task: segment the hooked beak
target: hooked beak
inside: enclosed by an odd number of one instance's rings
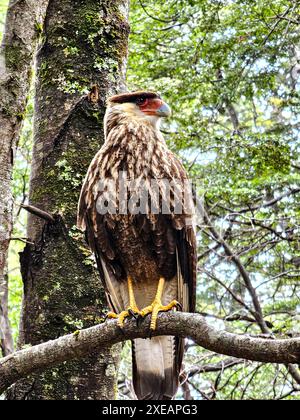
[[[146,101],[146,103],[140,106],[140,110],[145,114],[150,116],[165,117],[169,117],[171,114],[171,110],[169,106],[162,100],[160,98],[156,98],[151,100]]]
[[[156,115],[160,117],[170,117],[172,113],[171,108],[164,102],[162,102],[162,104],[156,111]]]

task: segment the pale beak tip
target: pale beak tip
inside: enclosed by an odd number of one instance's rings
[[[159,117],[170,117],[172,113],[171,108],[165,103],[164,102],[156,112]]]

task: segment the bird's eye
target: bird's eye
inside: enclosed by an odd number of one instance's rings
[[[136,102],[136,104],[140,106],[145,104],[146,103],[146,99],[144,98],[138,98]]]

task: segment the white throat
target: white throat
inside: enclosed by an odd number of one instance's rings
[[[150,116],[145,116],[145,120],[146,118],[152,125],[155,129],[159,130],[160,128],[161,122],[161,118],[157,116],[156,116],[148,115]]]

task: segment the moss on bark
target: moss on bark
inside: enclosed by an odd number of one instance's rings
[[[50,0],[46,16],[43,37],[44,43],[39,52],[36,94],[35,137],[31,180],[30,201],[32,205],[57,215],[54,223],[47,224],[33,216],[29,216],[28,235],[36,246],[27,246],[22,256],[22,270],[25,294],[23,308],[21,344],[35,344],[100,323],[106,309],[106,303],[101,281],[95,269],[91,255],[84,242],[81,234],[75,229],[77,204],[83,179],[91,160],[103,142],[103,127],[102,122],[105,110],[105,99],[111,94],[122,90],[127,54],[127,42],[129,30],[127,22],[128,1],[64,0]],[[10,399],[113,399],[116,395],[116,374],[119,349],[111,348],[80,361],[64,364],[58,368],[19,382],[9,393]],[[91,102],[86,94],[95,83],[99,88],[100,99],[98,104]]]
[[[35,29],[35,23],[44,12],[46,0],[30,4],[24,0],[16,1],[10,0],[7,13],[4,34],[0,48],[0,158],[0,336],[4,337],[0,342],[0,352],[7,353],[13,351],[13,341],[8,319],[7,304],[7,261],[8,251],[13,224],[13,202],[11,181],[15,154],[25,114],[31,78],[31,69],[38,38]]]

